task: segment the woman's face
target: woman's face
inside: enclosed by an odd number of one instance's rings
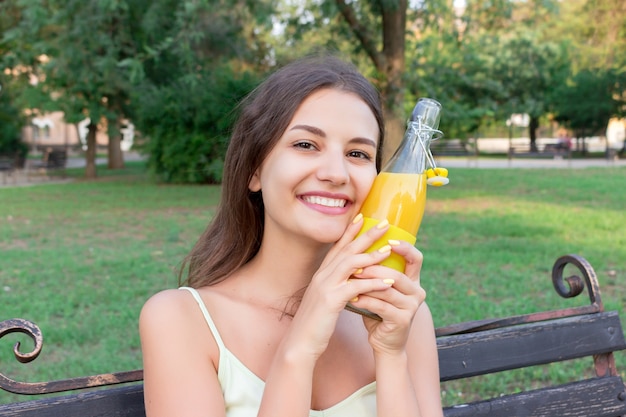
[[[255,174],[249,185],[251,191],[262,191],[265,210],[265,224],[264,233],[290,239],[300,237],[322,243],[332,243],[340,238],[349,222],[357,215],[377,174],[375,163],[379,130],[375,116],[365,102],[355,94],[335,89],[322,89],[312,94],[300,105],[283,134]]]

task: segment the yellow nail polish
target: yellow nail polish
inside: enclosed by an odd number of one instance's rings
[[[392,285],[396,282],[395,281],[394,279],[384,279],[383,282],[384,283],[388,285]]]
[[[381,253],[386,253],[391,251],[391,247],[390,245],[386,245],[378,249],[378,252]]]
[[[356,217],[353,219],[352,223],[355,224],[362,220],[363,219],[363,215],[362,213],[358,213]]]
[[[353,303],[359,300],[359,297],[357,296],[353,298],[349,301],[352,302],[353,302]]]
[[[400,245],[400,241],[394,239],[390,239],[389,241],[388,239],[388,244],[392,246],[396,246]]]
[[[389,223],[387,219],[384,219],[376,225],[377,230],[378,229],[382,229],[387,226],[389,225]]]
[[[354,275],[357,275],[363,273],[363,268],[358,268],[354,273]]]

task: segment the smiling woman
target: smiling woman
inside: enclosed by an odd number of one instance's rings
[[[211,223],[188,256],[181,272],[182,287],[161,292],[148,299],[141,312],[140,327],[144,365],[145,403],[148,416],[332,416],[395,417],[441,416],[438,363],[433,322],[420,285],[421,253],[408,242],[394,241],[371,254],[365,251],[390,228],[385,221],[357,237],[363,225],[361,207],[380,168],[384,128],[379,92],[350,64],[329,55],[298,60],[273,74],[243,102],[225,160],[221,203]],[[393,252],[407,261],[404,273],[380,264]],[[381,321],[351,313],[344,308],[349,303],[377,314]]]
[[[340,238],[351,219],[355,217],[366,196],[377,173],[374,157],[377,149],[378,135],[378,125],[370,108],[355,94],[324,88],[312,94],[299,106],[285,132],[254,174],[250,184],[250,191],[262,193],[265,215],[264,234],[263,239],[267,239],[275,233],[289,228],[303,232],[307,230],[310,235],[301,235],[306,238],[314,237],[313,241],[324,244],[336,242]],[[342,113],[344,117],[338,118],[334,115]],[[350,120],[349,125],[343,120]]]

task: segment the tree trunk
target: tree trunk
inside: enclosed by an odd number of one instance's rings
[[[539,118],[536,116],[530,116],[529,126],[530,148],[531,152],[536,152],[538,151],[537,142],[536,144],[537,134],[537,130],[539,126]]]
[[[108,120],[108,159],[108,169],[124,169],[124,163],[123,154],[121,150],[121,125],[118,117],[114,119]]]
[[[383,100],[383,105],[385,113],[385,142],[383,152],[383,161],[385,162],[391,157],[401,141],[404,133],[406,116],[404,112],[404,91],[403,74],[405,70],[405,44],[406,14],[409,0],[382,1],[380,5],[382,9],[382,34],[383,46],[382,51],[377,50],[378,37],[370,32],[369,27],[360,23],[355,12],[350,3],[343,0],[335,0],[341,14],[370,58],[380,76],[379,87]]]
[[[407,0],[400,0],[396,2],[383,2],[383,14],[382,18],[383,26],[383,37],[384,71],[385,81],[382,92],[384,99],[386,130],[386,135],[383,153],[383,161],[389,160],[401,142],[406,126],[406,115],[404,115],[404,105],[405,89],[403,79],[405,68],[405,41]]]
[[[85,177],[88,179],[93,179],[97,177],[96,164],[95,165],[97,143],[96,142],[97,125],[90,123],[88,126],[87,139],[86,137],[87,144],[87,148],[85,156],[86,160],[85,171]]]

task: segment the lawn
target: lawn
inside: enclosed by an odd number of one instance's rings
[[[11,353],[14,342],[22,341],[21,351],[27,352],[32,344],[24,335],[9,334],[0,341],[0,372],[14,380],[34,382],[141,368],[141,355],[136,321],[143,302],[156,291],[177,286],[177,267],[213,215],[219,196],[219,186],[160,185],[152,182],[139,162],[122,171],[111,172],[101,167],[98,181],[83,181],[79,171],[70,172],[77,180],[68,184],[51,184],[20,188],[0,188],[0,320],[19,317],[34,321],[41,327],[45,341],[41,357],[29,364],[18,364]],[[606,310],[619,310],[624,321],[626,261],[626,168],[608,167],[584,169],[451,169],[449,186],[428,189],[427,211],[416,243],[425,255],[422,279],[437,327],[463,321],[568,307],[589,302],[584,295],[573,300],[560,299],[552,288],[550,273],[554,260],[562,254],[577,253],[592,263],[598,276]],[[514,391],[592,371],[590,362],[541,367],[514,373],[443,384],[444,403],[451,404],[471,399],[475,395],[497,395],[504,390]],[[618,368],[624,377],[626,354],[617,354]],[[0,403],[14,401],[17,397],[1,392]]]

